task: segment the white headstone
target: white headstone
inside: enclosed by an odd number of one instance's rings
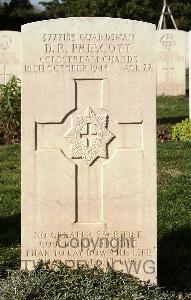
[[[186,69],[190,68],[189,67],[189,32],[185,32],[186,36]]]
[[[22,137],[22,265],[29,268],[40,259],[47,260],[60,260],[73,267],[83,264],[105,268],[109,265],[115,269],[131,273],[143,280],[156,281],[156,245],[157,241],[156,202],[156,137],[155,124],[156,120],[155,109],[156,96],[155,71],[155,25],[129,20],[105,18],[69,18],[38,22],[24,25],[22,29],[23,39],[23,62]]]
[[[186,32],[178,30],[170,29],[164,30],[158,30],[157,33],[157,95],[175,96],[182,95],[186,94],[186,37]]]
[[[0,31],[0,83],[6,84],[9,79],[14,75],[18,78],[21,78],[21,34],[20,32],[12,31]]]
[[[191,68],[191,30],[189,33],[189,117],[191,120],[191,70],[190,72]]]

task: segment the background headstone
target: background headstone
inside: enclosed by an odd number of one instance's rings
[[[47,260],[60,260],[73,267],[86,263],[91,267],[96,266],[105,268],[108,264],[115,269],[131,273],[144,280],[156,281],[156,253],[157,233],[156,210],[156,143],[155,116],[156,89],[155,26],[151,24],[128,20],[104,18],[70,18],[38,22],[22,26],[23,42],[22,117],[22,267],[32,268],[34,263],[40,259]]]
[[[21,78],[21,34],[20,32],[12,31],[0,31],[0,83],[6,84],[9,79],[14,75],[18,78]]]
[[[189,33],[189,117],[191,120],[191,76],[190,72],[191,68],[191,30]]]
[[[157,95],[166,95],[172,96],[185,95],[186,91],[186,32],[177,30],[169,29],[164,30],[158,30],[157,33]]]
[[[189,32],[185,32],[186,36],[186,69],[190,68],[189,67]]]

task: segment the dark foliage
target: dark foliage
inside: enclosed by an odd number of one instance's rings
[[[171,136],[171,127],[169,126],[159,126],[158,124],[157,129],[157,139],[158,141],[167,142],[171,140],[172,139]]]
[[[118,17],[139,20],[152,23],[157,25],[158,23],[162,8],[163,1],[155,0],[59,0],[53,0],[49,2],[41,2],[44,7],[44,11],[39,12],[39,10],[32,6],[29,0],[12,0],[9,2],[0,3],[0,30],[10,29],[11,30],[20,30],[21,25],[35,21],[50,18],[78,16]],[[170,3],[175,20],[179,29],[189,31],[191,27],[191,0],[171,0]],[[167,22],[168,28],[172,28],[172,23],[169,18],[169,22]]]
[[[60,263],[55,263],[55,265],[50,268],[48,264],[44,264],[40,263],[33,272],[23,271],[12,272],[7,279],[0,281],[0,299],[5,300],[24,300],[28,299],[43,300],[77,300],[81,299],[86,300],[131,300],[135,299],[152,300],[179,300],[187,299],[177,295],[173,292],[169,293],[147,283],[143,283],[139,281],[131,276],[109,270],[106,273],[99,269],[86,269],[80,268],[73,270]]]
[[[20,141],[21,118],[20,116],[21,112],[21,97],[20,80],[13,76],[8,82],[7,84],[1,84],[0,87],[0,135],[2,138],[4,143],[8,144],[12,143],[16,143]]]

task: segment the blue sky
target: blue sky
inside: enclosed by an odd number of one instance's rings
[[[30,2],[34,5],[35,5],[39,2],[36,0],[31,0]]]
[[[39,2],[41,1],[35,0],[30,0],[31,4],[35,6],[39,6],[38,3]]]
[[[30,1],[32,5],[39,7],[43,7],[39,5],[39,2],[43,1],[44,2],[48,2],[52,0],[28,0]],[[3,2],[9,2],[9,0],[3,0]],[[1,1],[0,0],[0,2],[1,2]]]
[[[41,7],[38,3],[42,1],[44,2],[48,2],[51,0],[30,0],[31,4],[35,6],[39,6],[38,7],[40,6]]]

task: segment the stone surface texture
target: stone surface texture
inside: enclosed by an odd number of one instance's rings
[[[189,117],[191,120],[191,76],[190,72],[191,68],[191,30],[189,33]]]
[[[183,31],[171,29],[164,30],[158,30],[157,33],[157,95],[175,96],[182,95],[186,94],[186,43],[187,32]]]
[[[185,32],[186,36],[186,69],[190,68],[189,67],[189,32]]]
[[[156,249],[157,237],[156,204],[156,86],[155,25],[136,21],[106,18],[69,18],[44,21],[29,24],[22,26],[23,42],[22,117],[22,265],[31,268],[39,259],[55,261],[60,260],[73,267],[83,264],[105,268],[109,265],[118,270],[129,272],[143,280],[150,280],[156,283]]]
[[[21,77],[21,33],[16,31],[0,31],[0,83],[6,84],[10,78],[14,75],[18,78],[20,79]]]

